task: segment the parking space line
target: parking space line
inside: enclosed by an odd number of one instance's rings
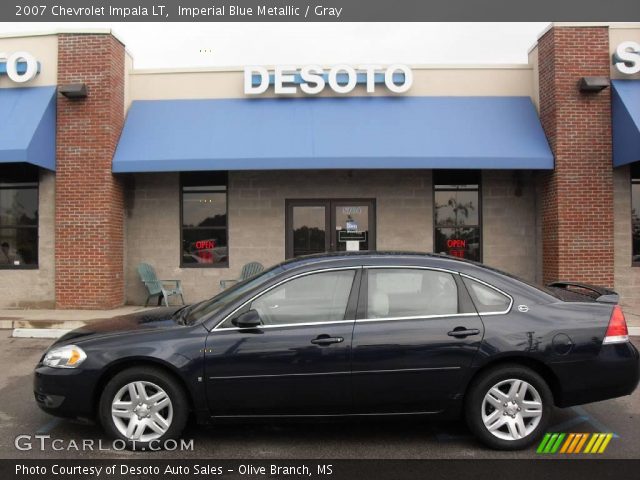
[[[36,432],[36,434],[40,435],[47,434],[55,428],[60,424],[62,420],[59,418],[54,418],[48,422],[44,425],[39,428]]]
[[[549,428],[550,431],[557,432],[567,430],[572,427],[581,423],[587,422],[589,421],[589,417],[582,415],[575,417],[550,427]]]
[[[586,421],[591,424],[594,428],[600,432],[605,433],[612,433],[614,438],[619,438],[619,436],[610,428],[606,426],[591,416],[583,407],[579,406],[571,407],[574,412],[581,416],[586,417]]]

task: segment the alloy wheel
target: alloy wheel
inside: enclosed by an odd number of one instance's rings
[[[148,381],[136,381],[127,384],[118,390],[111,403],[111,414],[113,422],[119,433],[129,440],[140,442],[147,442],[159,439],[165,434],[171,425],[173,417],[173,406],[169,396],[160,386]]]
[[[523,439],[533,433],[542,419],[543,405],[541,397],[537,390],[529,383],[520,379],[507,379],[496,384],[485,394],[482,404],[482,421],[489,432],[497,438],[510,441]]]

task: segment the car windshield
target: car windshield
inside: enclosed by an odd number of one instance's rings
[[[255,276],[243,281],[237,283],[232,287],[223,291],[212,298],[185,308],[184,312],[179,311],[182,323],[189,325],[194,324],[211,315],[219,311],[237,299],[244,294],[260,286],[283,271],[282,266],[278,265]]]

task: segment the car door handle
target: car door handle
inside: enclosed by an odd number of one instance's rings
[[[480,331],[479,329],[468,329],[464,327],[457,327],[453,329],[454,330],[448,332],[448,336],[450,336],[458,338],[464,338],[468,336],[477,335],[481,332]]]
[[[311,343],[322,346],[331,345],[331,344],[340,343],[344,341],[344,337],[332,337],[328,335],[324,334],[320,335],[311,341]]]

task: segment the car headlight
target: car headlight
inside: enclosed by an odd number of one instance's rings
[[[75,345],[67,345],[59,347],[54,347],[46,353],[43,360],[43,364],[50,367],[59,368],[77,368],[86,358],[86,353],[79,347]]]

